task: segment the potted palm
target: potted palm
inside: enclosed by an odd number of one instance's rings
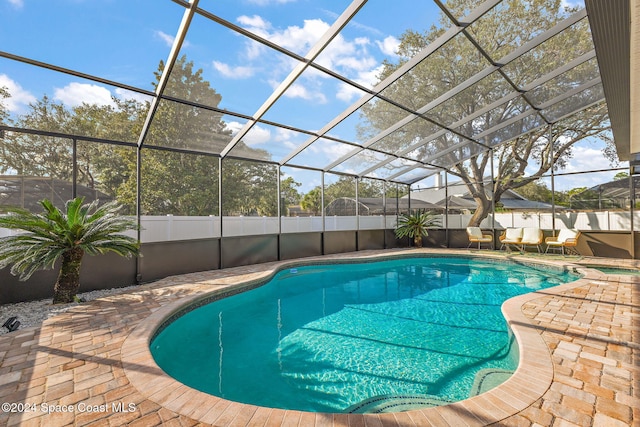
[[[414,239],[414,245],[417,247],[422,247],[422,236],[428,236],[428,229],[436,227],[440,225],[440,220],[433,211],[418,210],[408,214],[400,214],[395,231],[396,237],[399,238],[409,237]]]
[[[54,206],[52,202],[46,199],[40,202],[44,209],[44,214],[32,213],[24,209],[15,208],[6,210],[8,215],[0,216],[0,228],[19,230],[23,232],[0,239],[0,269],[11,265],[11,274],[20,275],[20,280],[27,280],[36,270],[52,268],[58,259],[62,258],[60,271],[54,287],[53,304],[74,302],[80,283],[80,267],[84,254],[93,255],[114,252],[127,257],[139,254],[139,245],[136,239],[118,233],[138,227],[135,220],[118,214],[120,208],[114,201],[100,206],[97,200],[84,205],[84,198],[75,198],[65,203],[65,212]]]

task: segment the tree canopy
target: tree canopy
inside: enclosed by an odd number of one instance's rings
[[[425,113],[426,117],[453,129],[437,134],[439,127],[432,123],[419,119],[414,120],[401,131],[384,138],[376,147],[405,150],[415,146],[416,158],[446,168],[465,183],[478,206],[468,225],[478,225],[491,212],[491,204],[499,201],[505,191],[522,187],[540,178],[552,168],[563,169],[571,158],[573,145],[586,138],[597,137],[610,144],[607,108],[604,103],[594,105],[572,116],[563,118],[565,105],[557,105],[544,112],[547,122],[543,121],[538,114],[524,114],[531,111],[531,103],[540,103],[584,82],[598,69],[594,59],[564,73],[562,80],[554,85],[543,85],[535,89],[528,99],[519,96],[507,78],[519,89],[557,68],[559,57],[576,58],[589,50],[591,42],[588,23],[585,19],[575,24],[568,30],[548,40],[533,51],[509,63]],[[386,89],[383,95],[416,110],[422,108],[441,95],[460,85],[491,64],[463,34],[459,34]],[[512,52],[535,35],[558,23],[574,10],[566,8],[560,0],[550,2],[529,2],[527,8],[516,2],[508,2],[508,10],[496,7],[467,29],[494,62]],[[386,62],[378,80],[383,81],[443,33],[448,17],[442,16],[442,27],[434,26],[424,33],[409,30],[401,36],[398,52],[401,58],[397,63]],[[359,129],[361,138],[370,138],[405,117],[407,113],[384,101],[368,104],[363,110],[363,122]],[[482,143],[493,148],[493,152],[469,141],[482,132],[518,115],[522,118],[483,137]],[[477,2],[469,0],[450,0],[446,6],[457,16],[464,16],[464,11],[472,9]],[[592,95],[588,89],[570,100],[577,105],[588,105]],[[492,155],[495,161],[494,184],[490,189],[491,163]],[[501,99],[505,102],[487,111],[484,107],[497,104]],[[501,145],[495,143],[504,140],[509,141]],[[517,96],[505,97],[513,92]]]
[[[146,135],[141,153],[141,213],[147,215],[219,215],[218,196],[219,159],[216,155],[231,141],[231,133],[219,112],[165,99],[160,103]],[[70,107],[45,96],[31,104],[28,111],[16,119],[15,127],[41,130],[79,136],[76,153],[77,183],[101,191],[122,204],[126,213],[134,213],[137,200],[137,164],[135,144],[149,111],[149,102],[113,97],[111,105],[84,104]],[[70,182],[73,178],[73,158],[72,139],[23,133],[12,133],[0,140],[0,173],[34,177],[51,177]],[[227,215],[262,215],[275,216],[277,212],[277,174],[274,164],[225,159],[222,174],[224,189],[222,197]],[[222,98],[202,76],[202,69],[195,70],[193,64],[183,55],[172,68],[165,94],[217,108]],[[281,182],[281,189],[288,199],[296,199],[298,183],[290,179]],[[131,147],[82,141],[82,136],[118,141],[131,142]],[[0,120],[5,124],[10,116],[0,101]],[[165,65],[161,60],[155,76],[157,85]],[[11,96],[6,88],[0,88],[0,100]],[[199,151],[203,154],[163,150],[162,148]],[[246,151],[257,151],[240,141],[237,145]],[[260,159],[268,154],[260,153]]]
[[[10,98],[10,94],[7,88],[2,86],[0,86],[0,124],[4,124],[8,123],[9,115],[7,109],[3,100]]]

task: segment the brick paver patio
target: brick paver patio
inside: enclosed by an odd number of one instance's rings
[[[231,402],[195,391],[167,377],[150,359],[146,343],[157,324],[185,301],[241,281],[254,280],[265,276],[280,263],[265,264],[177,276],[142,286],[135,292],[108,297],[78,306],[47,321],[40,328],[28,328],[0,336],[0,402],[5,404],[0,412],[0,425],[41,426],[123,426],[263,425],[410,426],[434,425],[581,426],[619,426],[640,425],[640,291],[640,276],[605,275],[592,270],[580,281],[513,299],[505,307],[505,313],[520,344],[524,362],[509,381],[485,394],[453,405],[394,414],[319,414],[263,408]],[[403,251],[365,251],[328,257],[335,258],[375,256]],[[635,261],[566,259],[575,262],[607,262],[619,266],[636,266]],[[447,253],[466,254],[470,251],[447,251]],[[472,251],[476,254],[493,254],[489,251]],[[562,257],[535,258],[558,260]]]

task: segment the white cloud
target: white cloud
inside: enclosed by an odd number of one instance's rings
[[[249,146],[255,146],[259,145],[264,144],[273,139],[270,130],[265,128],[258,125],[254,125],[241,140]],[[242,123],[234,121],[226,122],[225,130],[230,132],[235,137],[238,132],[243,129],[245,125]]]
[[[358,38],[352,41],[346,40],[342,35],[338,35],[324,51],[318,57],[317,62],[327,68],[335,70],[354,80],[360,78],[364,73],[368,74],[378,65],[378,61],[369,53],[368,48],[371,44],[370,40],[366,38]],[[368,81],[366,85],[371,85]]]
[[[375,84],[379,82],[379,77],[384,67],[382,64],[381,64],[376,67],[368,70],[364,70],[358,73],[358,74],[354,81],[366,87],[372,88]]]
[[[340,58],[336,61],[337,65],[338,65],[345,69],[360,72],[368,72],[379,63],[373,57],[369,56],[364,56],[359,58],[349,57],[344,57]]]
[[[354,39],[354,44],[359,45],[367,45],[371,44],[369,38],[365,37],[358,37]]]
[[[578,172],[592,170],[601,170],[604,163],[608,165],[608,161],[604,157],[602,150],[577,144],[572,147],[572,157],[567,163],[567,167],[560,172]]]
[[[54,88],[54,94],[53,99],[63,102],[66,106],[78,106],[84,103],[91,104],[115,106],[112,98],[112,94],[108,89],[97,85],[73,82],[62,88]],[[4,100],[4,104],[8,111],[15,113],[19,113],[24,112],[29,104],[37,101],[36,97],[26,90],[22,88],[19,84],[4,74],[0,74],[0,87],[7,87],[11,96]],[[131,99],[141,102],[150,102],[150,97],[142,94],[124,89],[118,88],[115,91],[115,96],[121,99]]]
[[[602,170],[604,165],[609,165],[609,161],[604,157],[601,146],[596,143],[591,143],[587,141],[583,141],[578,143],[572,147],[572,156],[564,169],[558,171],[558,175],[555,178],[555,187],[556,191],[567,191],[574,188],[583,187],[589,188],[611,180],[620,171],[614,170],[606,172],[564,175],[561,174],[566,173],[583,172],[593,170]],[[534,164],[527,169],[527,173],[533,173],[536,168]],[[547,180],[547,185],[550,185]]]
[[[28,104],[36,101],[36,97],[26,90],[18,83],[13,80],[5,74],[0,74],[0,87],[6,87],[11,96],[8,98],[3,100],[2,102],[7,110],[14,113],[19,113],[25,110],[25,108]]]
[[[282,30],[273,29],[272,24],[258,15],[248,16],[244,15],[237,18],[238,23],[246,29],[291,51],[301,54],[306,54],[310,49],[330,27],[327,23],[319,19],[305,20],[303,27],[295,26],[290,26]],[[251,43],[250,47],[255,50],[255,48]],[[250,52],[249,57],[255,57]]]
[[[336,98],[346,103],[350,103],[354,101],[364,94],[358,89],[350,85],[345,83],[341,83],[338,88],[338,92],[336,94]]]
[[[327,159],[337,159],[342,157],[347,154],[352,153],[355,149],[353,146],[346,144],[335,142],[329,142],[325,140],[319,140],[312,144],[307,148],[310,152],[326,156]]]
[[[292,141],[297,135],[297,133],[293,131],[286,129],[280,128],[276,128],[276,135],[274,136],[274,140],[285,147],[291,150],[295,149],[299,144]]]
[[[8,0],[8,3],[16,8],[22,8],[24,5],[24,0]]]
[[[115,93],[117,98],[125,100],[134,100],[141,103],[151,102],[151,97],[147,95],[140,94],[140,93],[120,88],[116,88]]]
[[[400,42],[398,39],[393,36],[387,36],[384,40],[380,41],[376,41],[376,44],[379,48],[385,55],[392,56],[396,56]]]
[[[349,24],[360,30],[378,36],[382,36],[383,34],[380,30],[374,27],[363,24],[357,21],[352,20]]]
[[[302,84],[296,83],[291,85],[285,93],[284,96],[291,98],[301,98],[307,100],[315,101],[323,104],[327,102],[325,95],[319,92],[312,92],[302,85]]]
[[[251,61],[259,58],[263,53],[267,51],[266,46],[253,40],[250,40],[245,43],[245,52],[244,50],[243,55],[247,60]]]
[[[269,130],[262,127],[258,125],[254,125],[251,129],[242,139],[248,146],[254,146],[263,144],[267,142],[271,139],[271,133]]]
[[[225,128],[226,131],[230,131],[232,136],[235,136],[244,126],[245,125],[239,122],[231,121],[232,122],[227,122]]]
[[[556,191],[568,191],[575,188],[585,187],[590,188],[603,183],[611,181],[618,171],[613,171],[609,173],[587,174],[580,174],[564,176],[556,176],[554,182],[554,187]],[[550,188],[550,181],[546,179],[545,184]]]
[[[175,36],[163,32],[163,31],[159,30],[155,31],[155,36],[164,42],[168,47],[172,47],[175,40]],[[182,45],[182,47],[188,47],[189,43],[185,40]]]
[[[155,31],[155,36],[164,42],[168,47],[172,47],[173,44],[175,39],[175,36],[167,34],[163,32],[158,30],[159,31]]]
[[[69,106],[78,106],[84,103],[91,104],[116,106],[113,102],[111,92],[107,89],[101,86],[90,84],[73,82],[62,88],[54,88],[54,99],[58,100]]]
[[[271,24],[258,15],[249,16],[243,15],[237,18],[238,23],[239,23],[246,28],[259,35],[267,35],[266,31],[271,28]]]
[[[297,135],[297,133],[291,130],[282,128],[276,128],[276,133],[275,140],[278,141],[283,141],[288,140]]]
[[[347,42],[341,34],[338,34],[332,41],[329,46],[326,47],[316,60],[318,63],[327,68],[332,69],[336,68],[335,64],[343,58],[354,58],[358,52],[356,43]],[[362,44],[359,46],[362,48]],[[362,54],[362,49],[360,51]]]
[[[290,50],[306,54],[327,31],[330,27],[329,24],[319,19],[305,20],[303,27],[291,26],[279,33],[275,33],[271,35],[273,41]]]
[[[273,79],[269,79],[267,82],[270,87],[274,90],[280,86],[281,82],[277,80]]]
[[[379,55],[381,51],[386,55],[393,55],[398,46],[399,41],[394,37],[390,36],[374,42],[367,37],[358,37],[354,39],[346,39],[342,34],[338,34],[316,60],[320,65],[340,73],[365,87],[371,87],[377,82],[381,67],[380,63],[369,50]],[[305,56],[330,27],[331,25],[321,19],[304,20],[302,27],[294,25],[284,28],[275,28],[269,21],[258,15],[244,15],[237,18],[237,22],[246,29],[291,51]],[[260,61],[260,69],[268,70],[264,78],[273,88],[278,87],[284,76],[292,70],[291,57],[277,59],[275,63],[270,63],[268,67],[263,64],[270,59],[264,55],[269,50],[252,40],[246,44],[241,56],[243,61],[241,66],[237,67],[219,62],[213,63],[218,72],[227,77],[243,78],[253,76],[258,68],[256,61]],[[305,71],[301,78],[285,93],[286,97],[303,99],[324,103],[328,100],[327,90],[323,86],[328,76],[317,70],[312,68]],[[362,94],[357,90],[340,84],[333,97],[346,103],[352,101]]]
[[[271,24],[259,16],[258,15],[250,16],[243,15],[237,18],[237,22],[246,29],[263,38],[269,39],[269,31],[271,28]],[[242,55],[249,60],[253,60],[259,58],[263,52],[267,51],[265,46],[253,40],[248,40],[245,44],[245,50]]]
[[[240,66],[232,67],[227,64],[217,61],[213,61],[213,66],[219,73],[225,77],[233,79],[243,79],[251,77],[255,74],[255,69],[251,67],[245,66]]]

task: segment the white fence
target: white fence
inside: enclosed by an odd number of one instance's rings
[[[585,231],[596,230],[619,231],[631,231],[631,216],[630,212],[610,211],[601,211],[599,212],[587,212],[555,213],[555,229],[573,228]],[[530,213],[513,212],[509,213],[495,213],[495,227],[499,229],[510,227],[535,227],[549,230],[553,228],[552,213]],[[449,229],[465,228],[472,215],[449,215]],[[491,215],[481,223],[481,228],[492,228]],[[634,212],[636,230],[640,221],[640,212]]]
[[[153,242],[220,237],[220,217],[216,216],[141,216],[141,242]],[[608,211],[595,212],[556,213],[556,229],[575,228],[583,231],[596,230],[620,230],[627,231],[631,229],[630,212]],[[225,237],[271,234],[277,234],[279,230],[279,218],[275,217],[223,217],[223,232]],[[325,217],[324,231],[393,229],[396,225],[396,215],[390,216],[338,216]],[[552,213],[528,213],[513,212],[495,214],[495,225],[497,229],[512,227],[536,227],[548,230],[552,229]],[[281,217],[281,233],[323,232],[323,218],[319,216],[312,217]],[[457,214],[448,216],[448,229],[465,229],[472,215]],[[491,228],[492,222],[490,217],[482,221],[481,228]],[[0,228],[0,237],[10,235],[12,231]],[[635,224],[640,224],[640,211],[635,216]],[[135,238],[136,232],[130,231],[125,233]],[[442,214],[441,218],[443,227],[446,223]]]
[[[141,242],[150,242],[194,239],[201,238],[215,238],[220,237],[220,217],[214,216],[205,217],[197,216],[141,216]],[[228,217],[224,216],[222,227],[224,237],[272,234],[276,234],[279,230],[279,217],[250,217],[238,216]],[[396,223],[396,216],[360,216],[333,216],[324,218],[324,231],[371,230],[389,228],[394,228]],[[323,218],[318,216],[310,217],[281,217],[281,233],[323,232]]]
[[[146,242],[200,238],[220,237],[220,218],[215,216],[203,217],[169,216],[142,216],[141,221],[142,226],[141,241]],[[596,212],[556,213],[555,229],[574,228],[585,231],[594,230],[620,230],[627,231],[631,229],[630,212],[608,211]],[[223,217],[223,236],[236,236],[270,234],[278,234],[278,217],[237,217]],[[326,216],[324,231],[394,229],[397,218],[393,216]],[[495,214],[495,227],[500,230],[509,227],[535,227],[551,230],[553,226],[552,213],[530,213],[513,212]],[[323,231],[322,216],[310,217],[281,217],[281,233],[319,232]],[[472,215],[455,214],[448,216],[448,229],[465,229]],[[491,216],[482,222],[482,228],[491,228]],[[635,214],[635,224],[640,224],[640,211]],[[444,215],[441,215],[441,225],[445,224]]]
[[[220,237],[220,217],[214,216],[205,217],[197,216],[141,216],[141,242],[149,242],[194,239],[199,238],[215,238]],[[248,217],[238,216],[228,217],[224,216],[222,227],[224,237],[270,234],[276,234],[279,230],[279,217]],[[394,228],[396,224],[396,216],[386,216],[332,216],[324,218],[324,231],[370,230],[390,228]],[[323,230],[323,218],[318,216],[310,217],[281,217],[281,233],[287,233],[319,232]]]

